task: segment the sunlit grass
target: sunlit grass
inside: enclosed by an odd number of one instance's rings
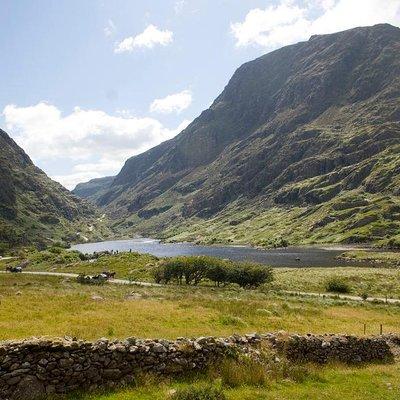
[[[291,332],[316,333],[337,332],[352,334],[363,334],[363,324],[367,323],[367,333],[378,333],[380,323],[386,331],[400,332],[400,308],[396,306],[353,303],[326,299],[304,299],[246,290],[184,287],[171,286],[158,288],[128,287],[107,284],[103,286],[87,286],[54,277],[33,277],[26,275],[0,275],[1,316],[0,323],[0,339],[9,339],[48,335],[55,336],[69,335],[87,339],[94,339],[102,336],[124,338],[129,336],[174,338],[180,336],[229,335],[234,333],[265,332],[284,330]]]
[[[318,374],[312,375],[301,382],[296,382],[290,379],[282,380],[271,379],[261,386],[258,384],[254,386],[248,384],[231,388],[222,386],[228,400],[345,400],[397,400],[400,396],[400,364],[393,365],[372,365],[361,367],[328,366],[318,369]],[[112,392],[101,394],[73,395],[67,400],[166,400],[173,389],[186,387],[203,382],[211,382],[207,380],[201,379],[196,382],[161,382],[157,383],[151,382],[147,385],[131,388],[122,389]],[[217,380],[216,385],[221,384]]]
[[[325,288],[325,284],[328,279],[332,277],[339,277],[349,284],[352,290],[352,294],[359,295],[365,290],[369,295],[385,297],[400,298],[400,270],[393,268],[372,268],[350,267],[338,267],[336,268],[280,268],[274,270],[275,276],[274,286],[284,290],[322,293],[326,292]]]

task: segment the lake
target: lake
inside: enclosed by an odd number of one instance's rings
[[[77,250],[83,253],[91,253],[103,251],[117,251],[122,252],[130,250],[141,253],[148,253],[160,257],[166,257],[196,255],[204,255],[211,256],[239,261],[252,261],[275,267],[324,267],[347,266],[356,266],[365,265],[365,262],[361,264],[360,262],[339,260],[336,258],[347,248],[309,246],[305,247],[291,247],[276,249],[263,249],[241,246],[213,246],[198,245],[187,243],[163,243],[158,240],[146,238],[141,238],[137,239],[107,241],[92,243],[79,244],[72,246],[72,249]],[[370,262],[369,266],[374,265]]]

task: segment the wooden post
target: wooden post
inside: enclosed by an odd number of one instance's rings
[[[384,334],[383,333],[383,326],[384,325],[380,324],[380,335]]]
[[[364,328],[363,330],[364,332],[364,336],[366,333],[366,325],[364,322],[363,327]]]

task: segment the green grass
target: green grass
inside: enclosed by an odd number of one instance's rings
[[[395,268],[351,267],[319,268],[274,268],[274,281],[271,286],[276,290],[299,291],[324,293],[327,280],[337,276],[351,287],[351,294],[356,295],[366,292],[371,296],[400,298],[400,270]],[[158,258],[147,254],[129,253],[123,253],[103,256],[93,262],[81,261],[75,252],[61,250],[60,254],[48,251],[36,252],[29,252],[20,259],[29,258],[31,262],[28,270],[82,273],[89,274],[96,274],[106,270],[117,272],[117,277],[139,281],[153,282],[153,272],[159,260]],[[372,252],[371,258],[376,254],[385,259],[396,260],[400,253],[392,252]],[[19,264],[18,260],[4,261],[1,264]],[[371,253],[359,251],[349,253],[359,256]]]
[[[341,333],[362,335],[365,323],[368,335],[379,333],[379,325],[383,324],[384,332],[400,332],[400,306],[377,304],[326,298],[312,298],[287,295],[281,290],[320,291],[329,277],[338,276],[349,284],[355,293],[368,285],[371,294],[382,295],[390,285],[393,295],[400,295],[400,271],[387,268],[350,268],[275,269],[275,282],[257,290],[244,290],[234,286],[221,288],[205,285],[197,287],[168,285],[161,287],[122,286],[109,284],[94,286],[80,285],[73,279],[15,274],[0,274],[0,340],[24,338],[32,336],[72,336],[92,340],[102,337],[123,339],[127,337],[174,338],[181,336],[225,336],[237,333],[285,331],[303,333]],[[171,390],[206,384],[221,385],[228,400],[281,399],[341,400],[398,399],[400,395],[400,364],[387,365],[369,365],[357,368],[338,365],[319,367],[297,365],[284,367],[272,373],[251,365],[248,370],[232,365],[208,375],[180,380],[144,378],[134,387],[119,388],[112,392],[69,395],[66,400],[165,400],[170,398]],[[31,252],[23,256],[32,259],[29,269],[93,273],[107,269],[116,271],[120,277],[148,280],[157,261],[155,257],[130,253],[102,257],[94,263],[79,260],[76,254],[57,250],[52,252]]]
[[[355,250],[352,251],[347,251],[342,254],[341,258],[351,260],[355,260],[368,262],[381,263],[384,265],[395,267],[400,267],[400,251],[395,252],[395,251],[377,251]]]
[[[71,260],[68,256],[64,256],[62,262],[46,262],[33,263],[28,270],[41,270],[61,272],[68,272],[90,274],[96,274],[105,271],[114,271],[117,273],[116,277],[121,278],[144,281],[153,281],[152,272],[159,258],[147,254],[131,253],[125,252],[117,255],[105,255],[92,262],[86,261],[80,261],[78,257]],[[70,252],[64,252],[68,254]]]
[[[338,365],[332,365],[318,368],[318,373],[305,378],[303,382],[297,382],[290,379],[271,379],[262,386],[245,385],[232,388],[223,386],[223,390],[228,400],[351,400],[397,400],[400,395],[400,364],[393,365],[372,365],[361,367],[349,367]],[[68,400],[165,400],[169,398],[171,391],[181,388],[191,387],[192,382],[166,382],[156,383],[151,378],[147,385],[137,387],[121,389],[114,392],[99,394],[76,395],[68,397]],[[207,384],[209,380],[200,380],[194,385]],[[221,383],[217,380],[216,385]]]
[[[180,336],[229,335],[234,333],[267,332],[282,330],[290,332],[338,333],[363,334],[363,323],[367,324],[367,334],[379,333],[379,324],[383,324],[385,332],[399,332],[400,307],[392,305],[379,305],[318,298],[302,298],[231,288],[220,289],[207,287],[181,287],[171,286],[156,288],[111,285],[95,286],[80,285],[73,280],[59,278],[1,274],[0,279],[1,306],[0,339],[8,339],[47,335],[54,336],[68,335],[88,339],[94,339],[104,336],[113,338],[138,337],[157,337],[174,338]],[[99,295],[103,300],[96,299]]]
[[[367,291],[370,296],[375,296],[396,298],[400,298],[400,273],[399,269],[379,268],[341,267],[335,268],[280,268],[274,270],[275,280],[273,284],[275,288],[284,290],[322,293],[326,292],[325,283],[330,279],[334,277],[338,277],[349,285],[351,289],[351,294],[360,295],[363,291]]]
[[[291,245],[321,243],[372,243],[385,246],[400,247],[399,197],[379,194],[366,194],[359,190],[345,191],[331,200],[318,205],[298,206],[265,206],[265,202],[258,200],[234,201],[209,219],[194,217],[184,220],[178,217],[180,213],[174,208],[167,212],[146,220],[135,217],[131,226],[122,227],[125,223],[115,226],[116,230],[128,234],[137,230],[148,235],[154,235],[171,242],[188,241],[207,244],[223,243],[248,244],[265,247],[272,247],[283,240]],[[298,184],[300,185],[314,184],[312,179]]]
[[[326,282],[333,278],[338,278],[347,284],[352,289],[350,293],[356,296],[366,293],[370,296],[396,298],[400,298],[400,270],[396,268],[349,267],[336,267],[332,268],[277,268],[273,269],[274,279],[271,285],[265,285],[266,290],[287,291],[294,291],[326,293]],[[24,259],[29,259],[31,262],[27,269],[29,271],[71,272],[75,273],[94,274],[107,270],[116,272],[118,278],[130,279],[136,281],[154,282],[153,273],[159,260],[158,258],[147,254],[129,253],[123,253],[103,256],[93,262],[81,261],[77,253],[57,248],[50,251],[46,250],[41,252],[29,250],[18,259],[0,261],[0,267],[7,265],[17,265]],[[354,251],[345,253],[350,257],[362,258],[368,256],[385,260],[397,261],[400,253],[396,252],[376,252]],[[211,282],[204,282],[205,285],[212,286]]]

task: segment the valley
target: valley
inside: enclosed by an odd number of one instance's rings
[[[77,150],[87,128],[93,133],[86,145],[95,148],[96,140],[106,140],[96,151],[101,153],[102,168],[87,154],[73,154],[72,179],[98,176],[69,190],[42,172],[9,134],[0,129],[0,400],[220,400],[293,399],[338,400],[399,399],[400,388],[400,28],[384,23],[321,35],[274,50],[240,66],[215,100],[179,133],[166,128],[154,116],[140,119],[121,109],[112,117],[101,111],[75,109],[70,116],[61,116],[55,107],[41,129],[54,128],[61,143],[72,141]],[[151,144],[155,136],[158,144],[141,153],[135,125]],[[125,164],[115,176],[101,174],[120,162],[126,156]],[[138,43],[132,36],[119,44],[114,53],[119,54],[127,44]],[[23,112],[24,122],[37,123],[28,106]],[[29,145],[20,135],[21,125],[8,124],[22,143]],[[152,112],[166,99],[155,99],[148,109]],[[105,97],[111,102],[118,99],[117,91]],[[116,138],[110,133],[116,123],[118,127]],[[128,143],[137,147],[127,155]],[[105,35],[113,35],[110,22]],[[9,104],[8,109],[18,113],[17,107]],[[41,102],[42,111],[52,107]]]

